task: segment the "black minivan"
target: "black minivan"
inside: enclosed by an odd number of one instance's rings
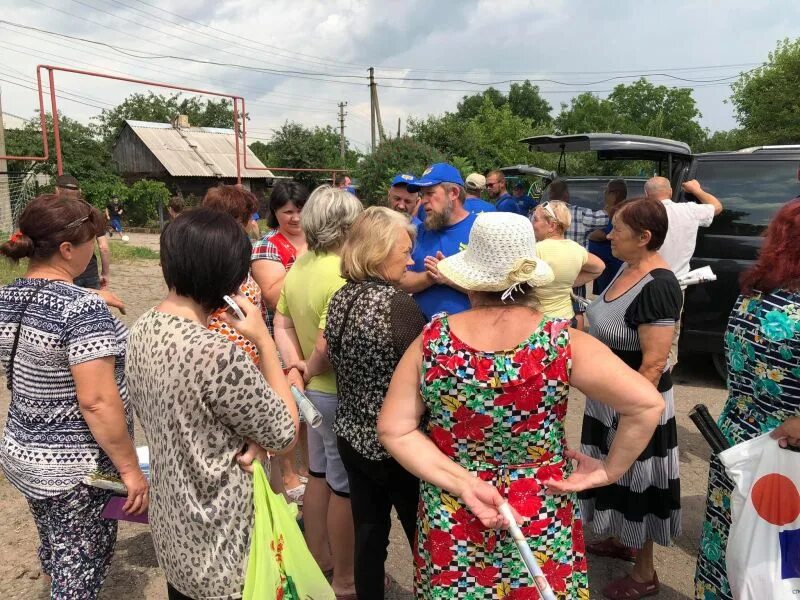
[[[645,160],[654,162],[654,173],[667,177],[672,181],[674,202],[696,201],[692,196],[683,192],[680,183],[690,179],[697,179],[703,188],[718,198],[724,207],[709,228],[700,228],[694,256],[691,265],[693,269],[709,265],[717,276],[717,281],[687,287],[680,342],[680,352],[710,354],[718,371],[724,376],[725,370],[723,336],[731,310],[739,293],[738,276],[751,265],[756,258],[763,232],[774,214],[784,203],[800,195],[800,146],[765,146],[730,152],[712,152],[693,155],[686,144],[659,138],[618,134],[592,133],[587,134],[556,136],[537,136],[522,140],[532,151],[568,153],[575,152],[596,152],[599,160]],[[579,197],[574,202],[581,204]]]

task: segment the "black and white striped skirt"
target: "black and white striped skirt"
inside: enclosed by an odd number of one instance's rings
[[[578,493],[583,520],[590,523],[594,532],[600,535],[614,535],[623,544],[632,548],[640,548],[649,539],[660,545],[670,546],[673,538],[681,533],[681,520],[679,461],[673,392],[671,388],[661,394],[665,402],[665,408],[652,439],[633,465],[615,484]],[[612,408],[587,398],[581,440],[581,452],[603,461],[606,457],[618,427],[619,416]]]

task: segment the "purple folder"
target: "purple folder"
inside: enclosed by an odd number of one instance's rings
[[[130,515],[123,512],[123,507],[126,501],[126,498],[121,496],[112,496],[107,503],[103,510],[102,515],[105,519],[121,520],[146,524],[149,524],[148,513],[146,512],[140,515]]]

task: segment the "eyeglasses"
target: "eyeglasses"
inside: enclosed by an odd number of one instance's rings
[[[487,182],[486,185],[487,188],[490,188],[496,186],[494,185],[498,185],[498,182],[493,182],[495,183],[489,182]]]

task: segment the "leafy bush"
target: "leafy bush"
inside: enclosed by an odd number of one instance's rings
[[[129,224],[133,226],[145,226],[158,218],[158,205],[165,206],[170,198],[170,192],[163,182],[143,179],[133,184],[129,189],[127,200],[124,204],[124,216]]]
[[[356,169],[356,176],[359,180],[361,196],[367,205],[383,204],[392,178],[399,173],[410,173],[417,176],[421,175],[425,168],[431,164],[444,161],[445,157],[442,153],[429,145],[409,137],[402,137],[384,141],[373,154],[366,156]]]
[[[127,203],[129,194],[129,189],[119,177],[110,177],[105,179],[82,182],[81,189],[83,197],[91,204],[103,212],[106,206],[112,197],[116,196],[124,207],[127,207]]]

